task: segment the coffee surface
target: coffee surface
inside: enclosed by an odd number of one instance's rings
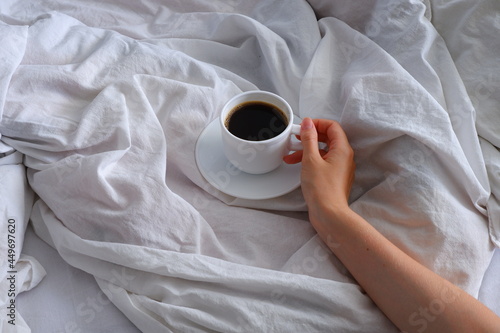
[[[284,131],[288,123],[287,118],[283,112],[275,106],[264,102],[259,102],[247,102],[239,105],[231,111],[226,119],[226,126],[232,134],[242,139],[252,141],[261,141],[270,139],[278,135]]]

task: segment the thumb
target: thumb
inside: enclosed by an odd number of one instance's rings
[[[303,158],[316,158],[321,157],[318,147],[318,135],[314,124],[311,118],[305,117],[301,124],[300,138],[302,143],[303,149]]]

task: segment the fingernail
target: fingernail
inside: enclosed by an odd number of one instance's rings
[[[310,129],[314,127],[314,125],[311,118],[307,117],[305,118],[304,118],[301,124],[301,130],[305,130]]]

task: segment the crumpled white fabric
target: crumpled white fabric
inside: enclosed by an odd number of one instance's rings
[[[26,180],[26,169],[22,162],[23,158],[22,154],[3,142],[0,142],[0,228],[2,237],[0,244],[0,332],[4,333],[11,332],[30,332],[29,328],[18,311],[16,305],[16,297],[19,293],[29,290],[38,284],[45,274],[43,267],[32,257],[21,255],[25,232],[33,202],[33,193]],[[25,49],[27,33],[27,27],[13,27],[0,24],[0,43],[3,47],[0,51],[0,107],[3,107],[12,75],[21,61]]]
[[[21,154],[12,150],[2,149],[1,154],[6,156],[0,158],[0,226],[3,238],[0,244],[0,254],[2,258],[0,265],[0,310],[0,332],[4,333],[13,332],[32,332],[18,311],[16,303],[16,296],[36,286],[45,275],[45,271],[35,258],[21,254],[26,229],[33,202],[33,194],[26,181],[25,168],[21,163],[22,159]]]
[[[475,296],[492,254],[486,207],[490,186],[474,126],[474,111],[446,45],[430,23],[430,8],[420,1],[380,2],[359,12],[328,13],[319,21],[306,1],[199,1],[168,5],[153,0],[130,4],[113,1],[90,7],[83,1],[36,3],[29,6],[23,1],[4,1],[0,6],[5,24],[29,26],[24,57],[9,83],[0,125],[3,141],[25,155],[29,183],[40,198],[30,215],[37,233],[56,248],[67,262],[94,275],[106,295],[143,331],[278,331],[397,332],[396,328],[380,312],[317,237],[308,222],[300,189],[274,200],[252,201],[232,198],[210,187],[198,172],[194,159],[194,146],[201,130],[215,118],[226,100],[240,91],[255,89],[273,90],[288,100],[297,115],[335,119],[342,123],[356,152],[357,172],[351,199],[352,206],[398,246],[435,271]]]
[[[4,294],[0,298],[0,302],[2,319],[0,321],[0,332],[5,333],[30,333],[31,329],[21,315],[18,310],[14,295],[16,296],[23,292],[28,291],[37,286],[46,274],[45,270],[35,258],[21,254],[16,263],[14,269],[9,269],[0,282],[0,288]],[[16,273],[8,273],[13,270]]]
[[[500,63],[497,58],[500,51],[500,41],[496,34],[500,28],[499,14],[500,10],[500,2],[492,0],[470,1],[459,0],[448,4],[441,2],[433,2],[433,10],[436,14],[435,24],[436,28],[443,37],[456,64],[461,77],[476,111],[477,115],[476,125],[481,141],[481,146],[491,185],[492,192],[488,202],[488,207],[490,226],[490,235],[496,246],[500,247],[500,121],[500,114],[499,110],[500,100]]]

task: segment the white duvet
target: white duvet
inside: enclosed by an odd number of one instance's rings
[[[23,183],[17,201],[2,193],[2,228],[15,209],[24,224],[29,215],[38,235],[54,246],[68,263],[94,275],[105,294],[143,332],[265,332],[398,332],[315,235],[308,221],[300,188],[277,199],[249,201],[231,197],[209,186],[196,167],[194,151],[198,135],[217,116],[226,100],[242,91],[256,89],[273,91],[286,98],[299,117],[319,117],[340,120],[356,153],[357,173],[350,204],[393,242],[421,262],[475,296],[499,236],[498,98],[500,66],[494,55],[499,49],[498,39],[469,35],[467,23],[479,31],[498,24],[498,3],[494,1],[377,1],[201,1],[42,1],[14,0],[0,3],[1,69],[0,92],[0,129],[4,160],[14,150],[23,155],[29,187]],[[483,58],[490,63],[488,69],[469,69]],[[408,319],[418,328],[423,324],[418,315]],[[21,158],[4,164],[16,165],[23,172]],[[450,19],[450,13],[464,16],[464,21]],[[484,87],[473,86],[482,79],[490,80]],[[37,194],[32,208],[30,187]],[[2,322],[2,332],[9,329],[8,323]]]

